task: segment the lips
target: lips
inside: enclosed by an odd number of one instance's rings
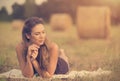
[[[44,43],[44,40],[39,40],[38,42],[40,45]]]
[[[43,42],[45,40],[39,40],[39,42]]]

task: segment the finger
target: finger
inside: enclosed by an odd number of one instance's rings
[[[38,45],[34,44],[33,45],[34,47],[39,48],[40,48]]]
[[[33,51],[38,51],[38,48],[34,47],[29,48]]]
[[[37,51],[33,51],[33,53],[31,54],[37,55],[38,52]]]
[[[35,53],[39,52],[38,51],[38,47],[35,45],[30,45],[28,49],[30,55],[34,53],[35,50],[36,52]]]
[[[31,57],[34,59],[35,59],[35,57],[32,53]]]
[[[37,56],[33,53],[31,56],[34,58]]]
[[[35,50],[32,54],[32,55],[35,59],[38,55],[38,52],[36,51]]]
[[[30,49],[34,49],[35,48],[39,49],[39,46],[38,46],[34,44],[33,44],[29,46]]]

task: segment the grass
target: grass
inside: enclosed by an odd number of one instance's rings
[[[17,41],[21,40],[20,35],[19,37],[20,33],[21,32],[13,30],[10,23],[8,22],[0,22],[0,71],[2,71],[2,72],[10,69],[11,68],[16,67],[16,63],[18,65],[16,56],[15,51],[15,45],[19,42]]]
[[[81,80],[82,81],[103,81],[104,78],[105,80],[106,81],[118,81],[119,76],[117,75],[120,75],[120,69],[119,71],[120,66],[120,62],[119,64],[120,58],[120,41],[119,43],[120,38],[119,34],[120,30],[120,26],[112,26],[111,32],[112,36],[110,39],[96,39],[84,40],[79,38],[77,34],[77,30],[76,30],[75,26],[74,26],[67,31],[62,32],[58,32],[51,30],[50,26],[47,23],[46,25],[46,31],[49,39],[55,42],[59,45],[59,47],[65,50],[67,56],[68,56],[70,64],[70,70],[79,70],[77,71],[84,70],[96,70],[100,67],[103,69],[111,70],[113,71],[112,78],[107,79],[102,77],[98,79],[92,80],[94,79],[82,79],[76,78],[77,81]],[[0,73],[3,72],[7,71],[13,68],[19,68],[19,67],[15,51],[15,47],[18,42],[21,41],[21,29],[13,29],[10,22],[0,22]]]

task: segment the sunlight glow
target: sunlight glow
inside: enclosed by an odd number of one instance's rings
[[[14,3],[17,3],[21,5],[25,3],[26,0],[0,0],[0,9],[1,11],[2,7],[5,7],[9,15],[11,15],[13,11],[12,6]],[[42,3],[48,1],[46,0],[35,0],[35,2],[37,5],[41,5]]]

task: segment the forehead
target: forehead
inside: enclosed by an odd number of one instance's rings
[[[43,24],[38,24],[32,28],[32,32],[40,32],[45,30],[43,29],[45,29]]]

